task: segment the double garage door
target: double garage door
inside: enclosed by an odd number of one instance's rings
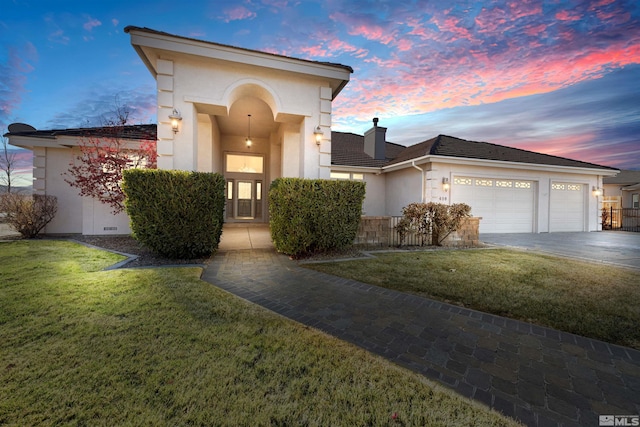
[[[472,207],[472,216],[481,217],[480,228],[480,233],[528,233],[536,231],[534,226],[537,212],[536,195],[537,182],[532,181],[513,179],[455,176],[451,190],[452,203],[466,203]],[[551,188],[549,206],[549,230],[553,232],[564,231],[584,231],[584,185],[580,184],[553,182]]]

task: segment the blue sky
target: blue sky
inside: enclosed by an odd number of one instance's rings
[[[95,125],[119,103],[130,108],[133,123],[155,123],[155,82],[131,46],[123,27],[133,25],[190,37],[301,58],[341,63],[355,68],[350,83],[334,102],[333,129],[363,134],[375,115],[386,128],[389,141],[407,145],[441,134],[501,144],[626,169],[640,169],[640,7],[636,0],[552,1],[516,0],[478,1],[299,1],[275,0],[215,1],[128,1],[2,0],[0,19],[0,130],[13,122],[24,122],[41,129]]]

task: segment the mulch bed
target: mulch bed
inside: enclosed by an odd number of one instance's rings
[[[152,252],[143,246],[131,236],[90,236],[74,235],[71,239],[101,248],[118,252],[137,256],[137,258],[132,260],[125,265],[126,268],[156,266],[205,264],[211,258],[200,258],[187,260],[173,259],[163,257]]]

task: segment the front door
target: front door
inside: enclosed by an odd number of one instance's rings
[[[262,216],[262,180],[244,180],[227,180],[227,218],[232,218],[238,220],[247,220],[260,219]]]
[[[227,183],[226,194],[227,194],[226,215],[227,220],[234,222],[257,222],[264,221],[263,214],[263,184],[265,175],[264,166],[264,159],[261,154],[231,153],[226,153],[225,158],[225,175]]]

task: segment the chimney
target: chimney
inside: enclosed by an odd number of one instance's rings
[[[386,160],[386,155],[385,151],[386,147],[386,132],[387,128],[378,126],[379,119],[377,117],[373,119],[373,128],[369,129],[364,135],[364,152],[375,160]]]

